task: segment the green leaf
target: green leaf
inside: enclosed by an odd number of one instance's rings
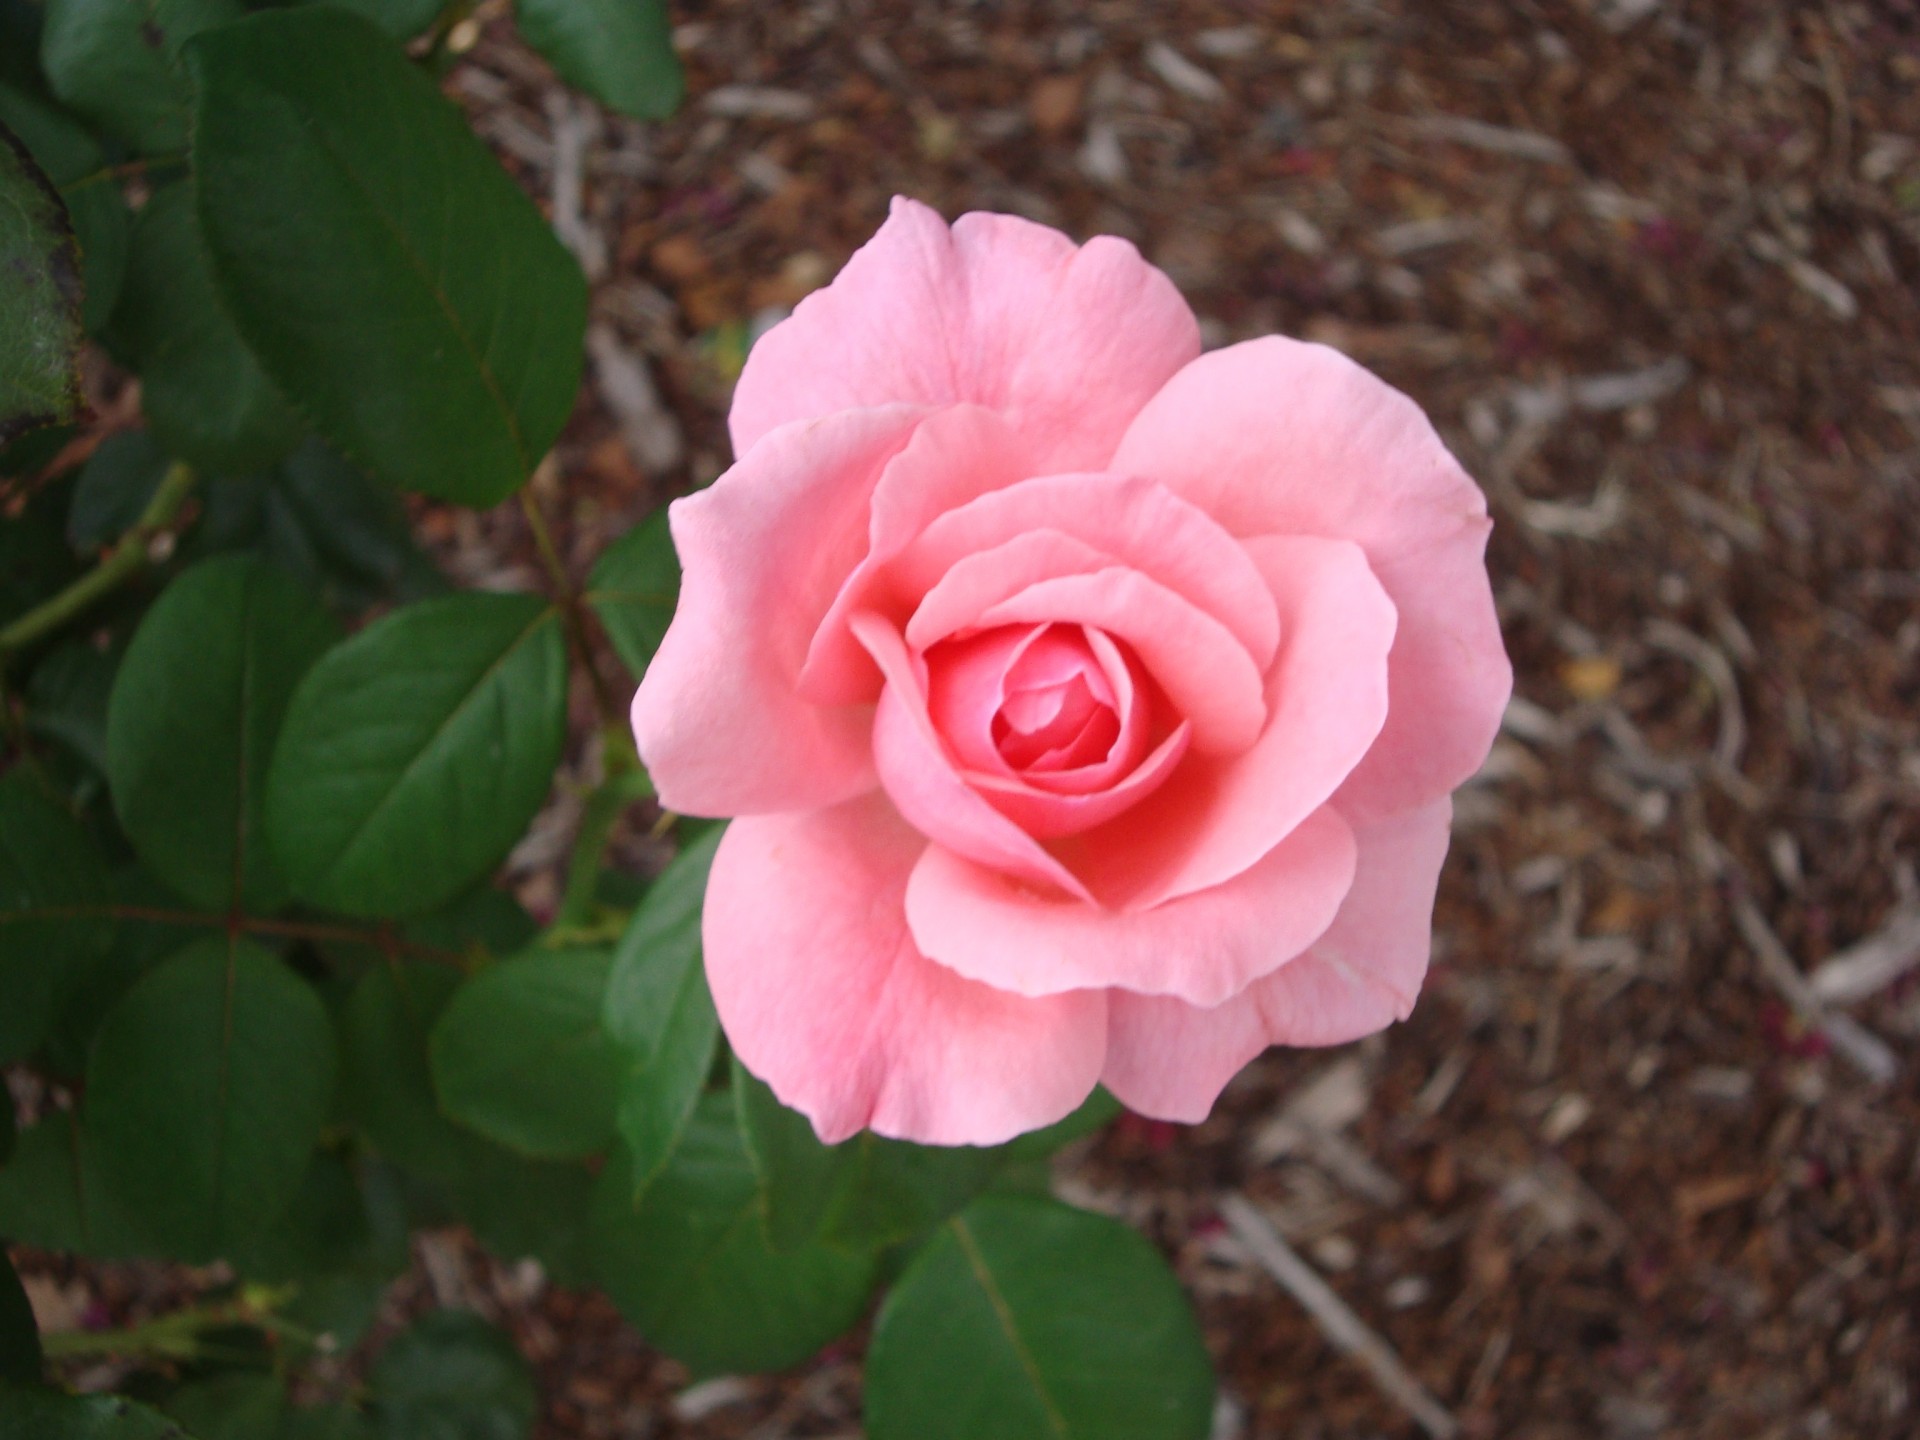
[[[125,1398],[113,1395],[74,1396],[47,1389],[21,1387],[0,1382],[0,1440],[197,1440],[167,1417]]]
[[[671,26],[664,0],[518,0],[515,10],[516,23],[527,42],[546,57],[563,80],[619,111],[639,119],[661,119],[673,112],[684,94],[684,78],[672,45]]]
[[[246,472],[274,464],[288,454],[300,438],[301,424],[228,318],[214,284],[196,216],[191,181],[166,186],[151,197],[134,222],[126,287],[112,321],[112,338],[142,381],[142,407],[153,432],[172,456],[214,473]]]
[[[433,84],[370,22],[324,5],[267,11],[203,38],[191,52],[201,89],[193,149],[202,222],[218,280],[243,335],[284,391],[335,444],[396,485],[474,506],[490,506],[519,488],[552,444],[571,410],[580,379],[586,307],[585,279],[528,198],[513,184]]]
[[[41,1249],[65,1251],[100,1260],[133,1258],[142,1250],[132,1222],[102,1184],[94,1150],[74,1112],[56,1112],[20,1134],[15,1158],[0,1171],[0,1236]]]
[[[866,1431],[880,1440],[1153,1440],[1204,1440],[1212,1422],[1213,1382],[1208,1354],[1181,1287],[1153,1247],[1125,1225],[1047,1200],[994,1196],[979,1200],[922,1250],[889,1295],[877,1320],[866,1366]]]
[[[460,982],[457,972],[421,961],[400,961],[368,972],[354,988],[341,1017],[342,1096],[349,1114],[385,1156],[412,1172],[431,1179],[448,1180],[460,1174],[467,1160],[466,1135],[440,1112],[432,1084],[427,1051],[428,1036]]]
[[[519,838],[548,793],[566,735],[566,651],[558,614],[531,596],[465,593],[406,607],[378,620],[319,660],[293,697],[267,781],[266,825],[274,854],[298,894],[315,904],[364,917],[416,915],[433,910],[492,872]]]
[[[43,1361],[37,1325],[31,1306],[10,1260],[0,1247],[0,1381],[12,1381],[29,1384],[36,1383],[42,1378]]]
[[[234,555],[196,565],[173,581],[145,616],[118,670],[108,715],[108,771],[117,813],[129,838],[149,868],[188,899],[211,910],[239,906],[254,914],[284,905],[289,890],[262,841],[264,797],[273,745],[296,686],[333,639],[336,630],[322,605],[281,572],[254,558]]]
[[[655,882],[632,917],[614,953],[603,1004],[606,1030],[627,1051],[628,1067],[620,1092],[616,1124],[629,1149],[635,1185],[644,1188],[667,1162],[693,1112],[711,1069],[720,1026],[701,966],[700,919],[707,878],[722,830],[717,827],[683,850]]]
[[[281,1429],[288,1402],[283,1382],[272,1375],[238,1373],[220,1375],[183,1386],[167,1397],[162,1407],[169,1416],[188,1428],[197,1440],[274,1440]]]
[[[194,34],[237,18],[242,12],[238,0],[47,0],[40,59],[53,90],[63,103],[99,127],[147,153],[180,151],[186,147],[193,89],[181,57],[181,46]]]
[[[442,1310],[426,1315],[393,1339],[374,1361],[369,1378],[378,1434],[385,1440],[522,1440],[531,1433],[540,1406],[533,1376],[509,1337],[468,1311]]]
[[[149,430],[130,430],[108,435],[81,469],[68,510],[67,539],[74,549],[87,554],[109,546],[136,523],[163,480],[171,461]]]
[[[613,1137],[615,1108],[627,1059],[601,1023],[611,956],[598,950],[535,951],[481,971],[457,990],[432,1032],[430,1051],[435,1088],[445,1113],[486,1137],[533,1158],[581,1157],[604,1148]]]
[[[78,251],[65,207],[52,183],[9,129],[0,125],[0,273],[8,278],[0,288],[0,447],[35,428],[62,423],[76,414],[80,404],[77,358],[82,339],[82,290]]]
[[[769,1243],[778,1251],[789,1251],[817,1241],[851,1183],[856,1159],[849,1144],[828,1147],[819,1141],[806,1117],[781,1105],[768,1086],[746,1070],[735,1055],[732,1059],[732,1092],[743,1139],[761,1188],[761,1206]]]
[[[158,1244],[182,1259],[206,1260],[263,1232],[281,1216],[301,1184],[330,1105],[336,1060],[331,1023],[316,993],[272,956],[247,941],[213,938],[191,944],[139,981],[110,1013],[97,1038],[87,1071],[87,1126],[103,1180]]]
[[[104,953],[112,938],[110,879],[93,846],[72,816],[41,790],[27,770],[16,769],[0,777],[0,997],[0,1062],[18,1059],[32,1052],[44,1040],[64,984]]]
[[[608,1295],[649,1341],[701,1374],[781,1369],[799,1362],[854,1324],[865,1304],[878,1263],[872,1254],[815,1245],[781,1253],[770,1249],[760,1218],[758,1186],[725,1095],[705,1096],[668,1166],[637,1199],[626,1155],[616,1154],[600,1178],[594,1201],[595,1274]]]
[[[1006,1147],[926,1147],[864,1133],[831,1147],[821,1144],[806,1117],[783,1106],[767,1085],[746,1071],[735,1058],[732,1087],[742,1133],[760,1179],[768,1234],[774,1245],[784,1249],[817,1238],[873,1249],[915,1238],[965,1206],[992,1182],[1008,1158]]]
[[[665,509],[657,511],[606,549],[595,563],[582,598],[599,616],[618,655],[636,680],[642,677],[666,632],[679,598],[680,568],[668,529]]]
[[[12,1159],[17,1142],[16,1118],[10,1094],[0,1105],[0,1169]]]
[[[84,282],[83,323],[88,333],[97,333],[106,325],[121,292],[127,265],[130,226],[127,208],[98,143],[66,115],[24,91],[0,83],[0,123],[15,132],[56,187],[68,209],[82,263]]]
[[[204,482],[202,520],[189,534],[182,553],[195,554],[247,548],[289,572],[337,611],[358,612],[381,600],[417,600],[447,590],[446,582],[415,541],[400,495],[314,438],[310,438],[271,470],[241,477],[213,477]]]

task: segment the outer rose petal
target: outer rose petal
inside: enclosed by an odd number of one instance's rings
[[[1389,663],[1391,706],[1382,734],[1340,798],[1348,813],[1359,816],[1403,810],[1448,792],[1478,770],[1492,742],[1513,683],[1482,558],[1489,525],[1484,497],[1443,443],[1417,404],[1335,350],[1271,336],[1211,352],[1186,367],[1138,414],[1109,467],[1154,478],[1197,505],[1236,535],[1291,534],[1346,538],[1359,543],[1403,618]]]
[[[801,693],[821,704],[873,703],[881,684],[873,664],[847,626],[855,610],[879,608],[873,596],[877,574],[937,516],[997,488],[1013,484],[1034,473],[1033,448],[992,411],[963,404],[928,416],[904,449],[887,464],[872,492],[866,554],[845,580],[814,635],[800,679]]]
[[[1222,1088],[1245,1064],[1269,1045],[1336,1045],[1373,1032],[1411,1012],[1430,960],[1433,901],[1449,841],[1450,796],[1422,808],[1357,829],[1358,863],[1351,890],[1329,930],[1301,954],[1233,999],[1207,1010],[1170,998],[1113,991],[1109,1051],[1103,1081],[1126,1106],[1152,1117],[1193,1123],[1205,1118]]]
[[[870,711],[863,707],[820,707],[801,699],[794,688],[815,626],[864,547],[869,496],[885,464],[908,442],[924,412],[897,406],[846,413],[777,430],[706,490],[674,502],[669,517],[685,577],[674,618],[631,706],[636,743],[664,806],[682,813],[719,816],[811,808],[851,798],[876,784],[869,743]]]
[[[1055,230],[1006,215],[968,214],[949,229],[936,212],[916,202],[896,197],[888,220],[829,286],[803,300],[793,315],[754,344],[736,390],[729,419],[736,452],[742,455],[779,424],[851,408],[899,402],[932,405],[972,402],[998,410],[1042,447],[1045,471],[1101,469],[1134,413],[1200,349],[1197,323],[1172,283],[1124,241],[1102,236],[1079,247]]]
[[[1281,615],[1282,648],[1265,680],[1269,723],[1249,749],[1227,758],[1191,755],[1166,785],[1119,818],[1058,846],[1057,851],[1104,904],[1137,912],[1220,884],[1252,866],[1333,795],[1374,741],[1387,711],[1387,657],[1397,617],[1357,546],[1344,541],[1299,537],[1263,537],[1243,542],[1272,587]]]
[[[736,820],[721,841],[709,881],[702,924],[707,974],[722,1024],[742,1063],[812,1121],[822,1140],[832,1144],[863,1129],[926,1144],[994,1144],[1063,1118],[1089,1095],[1101,1069],[1106,1043],[1107,996],[1098,989],[1036,1000],[1013,995],[962,978],[920,956],[908,931],[902,904],[907,877],[925,842],[876,794],[828,810]]]
[[[1021,994],[1042,995],[1105,984],[1122,991],[1175,996],[1194,1005],[1218,1005],[1290,960],[1322,935],[1340,909],[1355,874],[1355,842],[1350,828],[1332,808],[1321,808],[1251,868],[1223,884],[1140,913],[1117,913],[1075,901],[1046,899],[998,874],[932,845],[916,865],[906,893],[907,918],[922,953],[970,978]]]

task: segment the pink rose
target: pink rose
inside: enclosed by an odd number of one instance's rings
[[[1456,787],[1486,756],[1512,683],[1484,567],[1486,502],[1414,403],[1333,350],[1272,336],[1201,355],[1196,321],[1168,279],[1113,237],[1077,247],[1056,231],[1006,215],[970,214],[950,227],[923,205],[899,199],[878,235],[752,350],[730,412],[738,463],[670,513],[685,580],[677,614],[632,707],[638,747],[670,810],[735,818],[715,857],[703,918],[707,977],[738,1057],[832,1142],[862,1130],[934,1144],[994,1143],[1064,1117],[1101,1081],[1136,1112],[1184,1122],[1202,1119],[1231,1075],[1266,1046],[1339,1044],[1408,1014],[1428,966],[1432,906]]]

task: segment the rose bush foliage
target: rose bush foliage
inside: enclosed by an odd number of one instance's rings
[[[1201,355],[1197,322],[1168,279],[1113,237],[1077,246],[1058,232],[1008,215],[968,214],[950,228],[926,206],[900,199],[878,236],[751,352],[730,412],[736,466],[670,513],[686,577],[677,615],[632,707],[636,739],[665,805],[690,814],[736,817],[716,855],[704,916],[708,979],[739,1058],[833,1142],[863,1129],[938,1144],[991,1144],[1060,1119],[1102,1082],[1134,1110],[1177,1121],[1202,1119],[1232,1073],[1268,1044],[1323,1045],[1357,1038],[1409,1013],[1428,964],[1432,899],[1447,846],[1451,791],[1484,760],[1512,685],[1482,555],[1490,526],[1483,497],[1414,403],[1332,349],[1271,336]]]

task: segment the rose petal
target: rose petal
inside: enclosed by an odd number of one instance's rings
[[[874,719],[872,745],[879,779],[902,816],[925,836],[991,867],[1011,871],[1038,885],[1053,887],[1084,900],[1091,899],[1076,877],[1020,827],[991,806],[963,780],[932,725],[922,680],[902,640],[886,621],[865,611],[852,616],[852,630],[867,647],[887,679]]]
[[[963,772],[964,781],[993,808],[1016,823],[1025,833],[1040,839],[1056,839],[1084,832],[1130,809],[1165,783],[1182,761],[1191,743],[1191,726],[1184,721],[1137,765],[1102,789],[1071,792],[1041,789],[1024,777],[1009,778],[971,770]]]
[[[736,389],[729,421],[737,454],[744,454],[777,425],[851,408],[898,402],[932,405],[973,402],[999,411],[1042,446],[1047,471],[1101,468],[1134,413],[1199,350],[1198,324],[1171,282],[1124,241],[1102,236],[1079,247],[1055,230],[1007,215],[968,214],[949,229],[936,212],[911,200],[895,198],[887,221],[828,286],[803,300],[792,316],[755,342]]]
[[[1202,1009],[1169,997],[1112,992],[1109,1052],[1102,1082],[1130,1108],[1151,1117],[1195,1123],[1205,1118],[1223,1087],[1245,1064],[1269,1045],[1319,1046],[1346,1043],[1410,1014],[1430,962],[1433,901],[1448,842],[1452,800],[1445,798],[1414,811],[1355,830],[1359,858],[1352,886],[1332,926],[1302,954],[1217,1007]]]
[[[1007,878],[932,845],[916,865],[905,896],[908,919],[921,953],[974,980],[1020,994],[1045,995],[1105,984],[1130,992],[1175,996],[1194,1005],[1216,1005],[1285,963],[1322,935],[1336,915],[1354,877],[1355,843],[1348,825],[1329,807],[1313,814],[1256,864],[1223,884],[1139,913],[1115,913],[1074,901],[1043,898]]]
[[[1495,734],[1513,683],[1482,558],[1488,528],[1484,496],[1445,446],[1417,404],[1335,350],[1270,336],[1209,353],[1185,368],[1138,414],[1108,468],[1152,477],[1193,503],[1238,537],[1274,533],[1339,537],[1359,543],[1403,619],[1389,664],[1391,703],[1387,724],[1341,800],[1353,815],[1391,813],[1444,795],[1480,768]]]
[[[935,518],[890,567],[890,574],[907,594],[924,594],[967,555],[993,548],[1021,535],[1043,529],[1068,535],[1182,595],[1233,632],[1262,671],[1271,662],[1278,640],[1278,616],[1263,577],[1235,540],[1207,515],[1155,482],[1125,475],[1045,475],[988,492]]]
[[[1246,748],[1259,734],[1268,717],[1260,673],[1245,648],[1226,627],[1176,593],[1139,572],[1118,566],[1086,571],[1092,552],[1078,540],[1041,530],[960,560],[923,600],[906,627],[905,639],[919,651],[962,629],[1051,620],[1096,627],[1127,646],[1164,693],[1178,716],[1192,724],[1194,749],[1203,753],[1232,754]]]
[[[1012,484],[1035,473],[1036,451],[994,412],[966,404],[929,414],[906,447],[887,464],[872,492],[866,555],[849,572],[812,638],[799,681],[801,694],[821,704],[873,703],[881,683],[871,660],[847,627],[848,617],[858,609],[873,609],[903,621],[918,591],[902,602],[884,583],[887,564],[934,519],[990,490]]]
[[[635,740],[663,804],[683,814],[728,815],[808,808],[842,801],[874,786],[869,711],[861,707],[820,707],[801,698],[794,689],[812,634],[865,544],[869,497],[887,462],[907,444],[924,414],[906,406],[845,413],[777,430],[706,490],[675,502],[669,515],[684,578],[675,617],[631,705]]]
[[[1149,909],[1172,898],[1216,886],[1254,864],[1335,792],[1373,742],[1386,712],[1386,659],[1397,617],[1357,546],[1348,542],[1305,538],[1263,538],[1244,542],[1271,586],[1281,613],[1282,647],[1265,680],[1270,719],[1255,743],[1241,754],[1222,758],[1191,755],[1174,782],[1113,821],[1062,846],[1059,851],[1104,905],[1132,910]]]
[[[826,810],[737,820],[728,828],[715,857],[704,908],[703,937],[708,981],[729,1041],[747,1069],[767,1082],[784,1103],[809,1115],[822,1140],[833,1144],[863,1129],[925,1144],[996,1144],[1064,1117],[1088,1096],[1101,1069],[1105,1046],[1107,998],[1101,990],[1031,1000],[969,981],[919,956],[906,925],[902,901],[908,874],[925,844],[877,794]]]

